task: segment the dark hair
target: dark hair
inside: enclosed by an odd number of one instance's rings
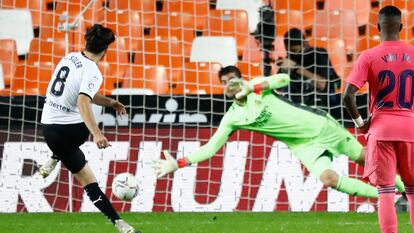
[[[112,30],[103,26],[99,24],[95,24],[90,28],[88,29],[85,35],[86,45],[86,50],[93,53],[97,54],[107,49],[109,45],[115,41],[115,36]]]
[[[379,12],[379,17],[383,17],[396,16],[401,18],[401,12],[397,7],[390,5],[383,7]]]
[[[230,73],[236,73],[234,74],[238,77],[236,78],[242,78],[242,76],[240,70],[235,66],[229,65],[231,66],[222,67],[219,71],[218,73],[219,77],[220,78],[225,75],[229,74]]]
[[[300,30],[296,28],[293,28],[291,29],[285,33],[284,38],[284,44],[287,49],[288,49],[288,46],[301,45],[302,45],[305,40],[305,37],[301,30]]]

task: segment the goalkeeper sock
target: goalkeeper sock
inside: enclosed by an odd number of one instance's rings
[[[401,193],[405,193],[405,190],[404,185],[402,181],[400,176],[398,174],[396,177],[396,182],[395,180],[396,184],[395,185],[399,192]]]
[[[397,219],[394,204],[395,186],[379,186],[378,189],[379,194],[378,213],[379,223],[381,230],[382,233],[397,233]]]
[[[351,195],[364,197],[373,198],[378,198],[378,193],[376,188],[370,185],[359,180],[343,176],[339,178],[337,186],[337,190]]]
[[[92,183],[85,186],[84,189],[92,202],[102,213],[110,219],[114,225],[116,220],[120,219],[120,217],[117,213],[108,199],[98,186],[98,183]]]
[[[408,200],[409,205],[410,221],[412,227],[414,230],[414,186],[410,187],[406,186],[408,187],[405,187],[406,191],[406,195]]]

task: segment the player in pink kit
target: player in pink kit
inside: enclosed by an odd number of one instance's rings
[[[364,176],[369,178],[370,182],[377,186],[379,194],[379,201],[378,212],[380,228],[383,233],[397,233],[397,219],[394,206],[395,184],[395,176],[398,171],[404,183],[410,208],[411,225],[414,226],[414,112],[413,108],[414,90],[414,47],[399,41],[399,33],[402,27],[401,20],[401,11],[393,6],[386,6],[379,11],[378,28],[381,38],[381,44],[371,49],[364,51],[360,56],[347,80],[347,84],[344,96],[344,103],[355,124],[363,133],[367,133],[368,144],[367,149],[367,158],[365,164]],[[363,121],[358,111],[354,97],[357,90],[363,87],[367,81],[369,85],[370,103],[369,109],[371,116],[367,122]]]

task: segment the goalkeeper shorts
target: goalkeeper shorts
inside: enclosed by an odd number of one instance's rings
[[[328,115],[327,123],[324,128],[319,135],[312,140],[303,144],[297,145],[291,148],[292,152],[308,169],[312,167],[316,161],[320,156],[329,156],[332,161],[332,156],[336,156],[344,155],[348,156],[350,160],[355,161],[360,157],[363,147],[353,135],[345,128],[341,125],[334,119]]]
[[[84,123],[80,123],[76,124],[70,124],[66,125],[54,124],[43,124],[43,132],[45,140],[48,146],[58,159],[60,159],[65,166],[68,170],[75,174],[81,170],[85,166],[86,162],[85,155],[79,148],[89,137],[89,131]]]

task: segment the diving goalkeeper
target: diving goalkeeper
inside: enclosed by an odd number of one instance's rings
[[[219,71],[219,77],[223,85],[227,97],[234,99],[234,102],[222,119],[217,130],[208,142],[193,153],[181,159],[175,160],[168,151],[164,151],[165,159],[156,161],[154,166],[159,177],[175,171],[188,165],[209,159],[222,147],[233,132],[239,129],[249,130],[261,133],[274,138],[285,143],[293,153],[313,175],[319,178],[324,185],[348,194],[371,198],[378,198],[377,188],[359,180],[339,175],[332,169],[332,157],[344,154],[357,163],[363,165],[365,156],[364,148],[355,138],[332,117],[324,111],[314,109],[304,105],[295,104],[280,96],[272,90],[281,88],[289,84],[290,79],[287,74],[277,74],[272,76],[256,78],[248,82],[242,80],[240,70],[234,66],[226,66]],[[397,187],[400,192],[404,192],[404,187],[398,176]]]

